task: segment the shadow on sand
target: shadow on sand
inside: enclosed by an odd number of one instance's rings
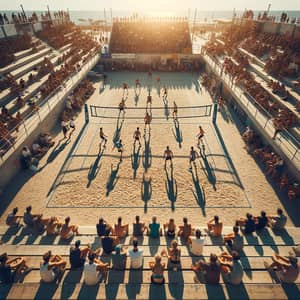
[[[141,195],[142,199],[144,202],[144,212],[147,212],[147,209],[148,203],[150,200],[152,196],[152,186],[151,181],[152,183],[152,178],[150,177],[145,173],[143,175],[143,180],[141,186]]]
[[[112,163],[111,166],[111,171],[110,175],[106,184],[106,196],[109,196],[110,193],[115,187],[119,178],[117,175],[120,167],[121,161],[119,161],[116,168],[114,170],[113,165]]]
[[[165,173],[166,175],[165,186],[169,201],[171,202],[171,208],[174,212],[175,208],[175,203],[177,199],[177,183],[175,178],[174,180],[173,167],[173,166],[170,167],[170,171],[165,167]]]

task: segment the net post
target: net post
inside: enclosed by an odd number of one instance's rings
[[[216,124],[217,115],[218,105],[219,104],[215,103],[214,102],[213,107],[212,120],[213,124]]]
[[[87,104],[84,105],[85,117],[85,122],[86,124],[89,123],[89,119],[88,106]]]

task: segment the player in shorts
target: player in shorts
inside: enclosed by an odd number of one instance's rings
[[[139,88],[141,88],[141,84],[139,79],[136,79],[135,81],[136,89]]]
[[[134,138],[134,146],[138,140],[139,144],[140,148],[141,147],[141,143],[140,141],[141,135],[141,133],[138,126],[135,131],[133,136]]]
[[[195,167],[196,165],[196,163],[195,162],[198,157],[199,159],[199,153],[198,155],[197,151],[194,150],[194,147],[191,147],[190,154],[190,160],[189,158],[190,166],[189,171],[192,171],[192,163],[193,163]]]
[[[166,164],[168,160],[170,160],[171,168],[173,165],[172,160],[173,156],[173,152],[169,149],[169,146],[167,146],[165,152],[164,150],[164,154],[163,158],[165,159],[165,166],[166,168]]]
[[[100,142],[99,147],[101,146],[104,141],[104,148],[106,148],[107,138],[108,137],[104,134],[103,129],[101,126],[99,134],[100,136],[101,141]]]
[[[146,108],[148,108],[148,104],[149,104],[151,109],[152,104],[152,96],[150,95],[150,91],[147,97],[147,103]]]
[[[123,117],[125,115],[125,111],[126,105],[125,107],[125,102],[124,97],[119,104],[119,113],[123,112]]]
[[[199,128],[199,132],[196,137],[198,137],[198,148],[200,145],[201,142],[203,145],[203,140],[202,140],[204,136],[205,131],[203,129],[200,125]]]
[[[173,119],[177,119],[178,107],[175,101],[173,103]]]
[[[168,92],[166,86],[164,86],[163,89],[163,99],[165,99],[166,101],[168,94]]]
[[[123,97],[125,94],[125,90],[127,93],[128,96],[128,87],[127,83],[123,83]]]
[[[147,111],[146,114],[144,118],[145,125],[145,129],[144,129],[146,132],[146,126],[148,125],[150,129],[150,125],[152,120],[152,117]]]
[[[123,147],[122,141],[121,139],[115,143],[113,149],[116,148],[117,148],[117,150],[120,154],[120,161],[122,161],[122,155],[124,150]]]

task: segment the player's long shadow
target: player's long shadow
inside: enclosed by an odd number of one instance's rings
[[[169,118],[170,113],[168,105],[168,101],[163,99],[164,103],[164,113],[165,115],[167,121]]]
[[[101,148],[99,149],[99,153],[96,158],[96,159],[93,164],[92,163],[89,169],[88,175],[88,179],[87,188],[89,188],[93,180],[95,179],[99,172],[101,167],[101,163],[99,166],[99,163],[104,151],[104,146],[101,150]]]
[[[152,196],[152,181],[151,177],[147,178],[147,175],[146,177],[144,172],[143,176],[143,180],[141,186],[141,195],[142,199],[144,202],[144,212],[147,212],[148,203],[150,200]]]
[[[120,112],[117,120],[117,125],[114,133],[113,140],[114,145],[116,145],[116,143],[120,140],[121,132],[124,122],[124,118],[123,117],[121,121],[120,120]]]
[[[212,167],[211,168],[211,164],[208,161],[206,156],[201,153],[201,157],[204,163],[204,169],[203,169],[205,174],[208,179],[208,180],[213,187],[213,188],[216,192],[216,177]],[[200,161],[200,162],[202,166],[201,159]]]
[[[106,196],[109,196],[110,193],[115,187],[119,178],[117,175],[120,167],[121,161],[119,161],[117,165],[116,169],[113,169],[113,164],[111,164],[111,173],[108,179],[106,186]]]
[[[195,165],[195,169],[191,171],[192,175],[192,178],[195,190],[195,192],[192,188],[192,192],[197,202],[202,210],[203,216],[206,216],[205,205],[206,204],[205,195],[204,189],[201,187],[198,175],[197,167]]]
[[[151,138],[150,129],[148,131],[148,135],[146,132],[144,135],[144,143],[143,160],[143,166],[146,172],[151,166],[152,162],[152,157],[150,143]]]
[[[168,170],[165,166],[166,179],[168,180],[165,180],[165,186],[169,201],[171,202],[171,208],[173,212],[175,209],[175,203],[177,199],[177,183],[175,179],[174,178],[173,169],[172,165],[170,169],[171,170],[170,175]]]
[[[183,139],[182,132],[180,129],[180,125],[178,119],[174,119],[174,121],[175,133],[173,129],[172,128],[173,134],[179,146],[180,149],[182,146]]]
[[[133,153],[131,155],[131,163],[133,171],[133,178],[136,179],[137,170],[138,170],[140,163],[140,157],[139,153],[141,148],[141,146],[138,147],[136,152],[136,144],[134,144],[133,151]]]
[[[53,149],[49,156],[48,156],[46,164],[48,164],[54,161],[54,160],[65,148],[70,142],[70,139],[66,139],[64,143],[61,144],[62,141],[64,141],[64,139],[62,139],[58,141],[58,143]]]

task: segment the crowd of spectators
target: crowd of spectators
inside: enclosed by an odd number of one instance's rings
[[[112,53],[192,53],[192,47],[188,23],[186,19],[181,18],[176,20],[170,19],[153,21],[152,19],[136,19],[132,20],[128,19],[123,19],[117,20],[113,23],[110,47]]]
[[[154,284],[165,284],[164,273],[166,269],[176,271],[182,267],[181,248],[177,240],[181,239],[181,245],[185,245],[193,256],[202,256],[207,234],[213,238],[221,239],[227,247],[226,251],[222,250],[219,254],[211,253],[209,261],[201,259],[195,260],[191,267],[191,271],[195,271],[200,282],[208,284],[219,284],[221,275],[227,284],[239,285],[243,281],[244,269],[239,260],[244,248],[244,236],[248,236],[256,232],[262,232],[268,226],[278,234],[286,229],[287,217],[279,207],[275,215],[267,215],[264,210],[257,216],[247,213],[246,218],[242,217],[236,220],[231,233],[222,234],[223,224],[217,215],[207,223],[206,233],[202,233],[199,227],[193,227],[186,217],[183,218],[183,223],[177,226],[173,218],[162,226],[154,215],[148,226],[140,220],[140,216],[136,215],[129,247],[121,244],[129,234],[129,224],[123,224],[121,216],[113,226],[101,217],[96,225],[96,230],[101,242],[101,248],[93,249],[90,244],[82,246],[79,238],[70,248],[69,255],[69,261],[71,269],[83,269],[84,281],[86,285],[95,285],[105,278],[109,269],[123,271],[127,266],[127,260],[130,260],[130,269],[142,269],[144,264],[144,251],[139,242],[145,233],[151,239],[158,239],[164,235],[170,240],[170,246],[157,252],[154,256],[154,260],[147,262],[152,272],[150,280]],[[47,236],[59,235],[61,240],[70,243],[74,236],[80,236],[79,226],[70,223],[70,217],[66,217],[64,223],[54,216],[46,218],[41,214],[33,214],[31,206],[27,206],[23,215],[19,215],[17,206],[7,217],[6,222],[7,226],[20,226],[21,219],[29,229],[39,233],[46,232]],[[271,270],[276,267],[277,275],[283,283],[292,283],[297,280],[299,273],[299,268],[296,257],[299,253],[299,247],[293,247],[288,257],[281,256],[277,253],[273,253],[272,264],[264,262],[266,269]],[[65,270],[67,261],[60,256],[52,255],[51,251],[47,251],[43,256],[43,260],[40,265],[40,274],[42,282],[56,282]],[[11,271],[18,269],[6,259],[1,260],[0,271],[1,281],[7,283],[11,282],[13,276]],[[23,262],[23,268],[30,270],[24,257],[17,257],[16,260]],[[111,263],[106,263],[101,260],[105,256],[111,256]],[[167,257],[167,263],[163,262],[163,257]],[[4,252],[1,257],[8,257]]]

